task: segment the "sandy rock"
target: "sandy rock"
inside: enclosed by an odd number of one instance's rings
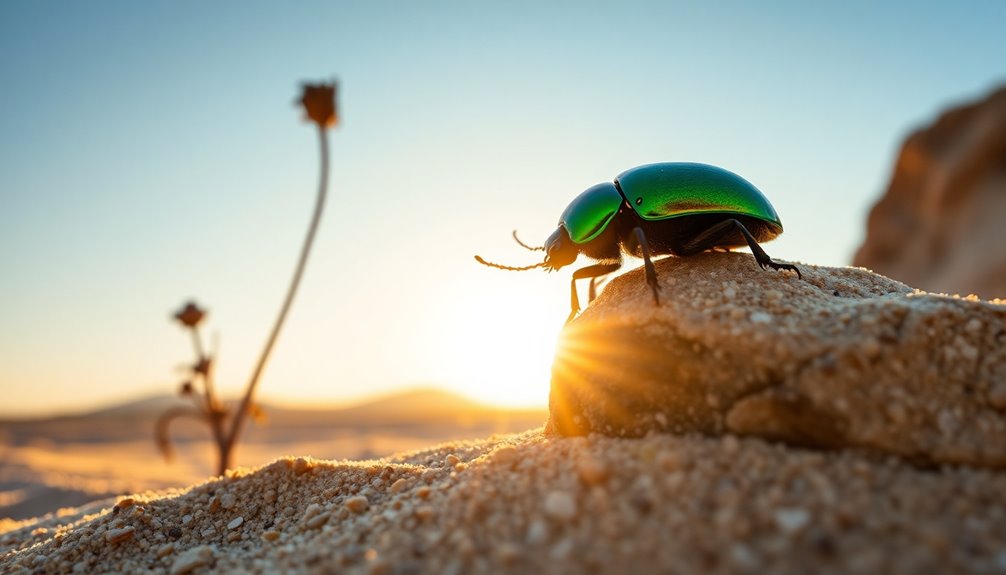
[[[799,446],[869,448],[924,463],[959,463],[992,467],[1006,467],[1006,424],[1001,385],[1006,379],[1006,304],[926,294],[864,269],[800,266],[803,280],[788,272],[762,271],[747,253],[709,253],[690,258],[666,258],[655,263],[662,288],[662,305],[655,306],[640,269],[613,279],[595,303],[565,329],[554,364],[548,430],[565,436],[592,433],[635,438],[653,431],[763,437]]]
[[[1006,157],[1006,90],[1004,86],[981,101],[948,110],[933,124],[913,133],[905,142],[895,165],[889,187],[870,213],[865,241],[854,258],[854,265],[863,266],[926,290],[949,293],[973,293],[985,298],[1006,297],[1006,244],[1003,240],[1002,223],[1006,218],[1006,172],[1003,168]]]

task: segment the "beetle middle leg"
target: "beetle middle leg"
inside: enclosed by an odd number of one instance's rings
[[[797,267],[791,264],[780,263],[776,262],[764,251],[744,225],[736,219],[729,219],[711,226],[689,241],[678,251],[678,255],[687,257],[715,247],[723,240],[729,237],[734,231],[738,231],[742,234],[758,264],[763,269],[770,267],[776,270],[783,269],[793,271],[802,279],[802,275]]]
[[[622,266],[621,262],[604,263],[588,266],[574,271],[571,282],[571,311],[565,322],[568,323],[575,317],[580,310],[579,301],[576,286],[576,281],[580,279],[585,279],[590,278],[592,282],[596,277],[605,275],[613,272],[617,270]]]
[[[649,244],[643,231],[640,227],[633,228],[633,234],[638,246],[644,261],[644,265],[646,281],[650,287],[654,297],[655,304],[659,306],[659,285],[654,266],[651,259],[651,252]]]

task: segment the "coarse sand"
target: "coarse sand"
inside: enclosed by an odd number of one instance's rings
[[[962,467],[917,468],[901,459],[853,450],[813,452],[753,438],[652,435],[631,440],[598,436],[561,438],[535,431],[442,445],[381,460],[354,462],[287,458],[181,490],[136,495],[27,522],[0,525],[0,570],[4,573],[586,573],[993,573],[1006,571],[1006,475],[996,471]]]

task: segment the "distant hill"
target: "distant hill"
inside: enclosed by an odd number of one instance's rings
[[[137,399],[87,412],[80,414],[72,414],[60,416],[57,418],[71,418],[75,417],[86,418],[90,417],[103,418],[116,418],[155,417],[169,408],[176,406],[189,406],[190,402],[179,396],[164,394]]]
[[[401,392],[384,395],[354,406],[347,407],[342,411],[351,411],[361,414],[372,412],[379,412],[383,414],[401,413],[405,414],[420,411],[457,411],[487,409],[487,407],[459,394],[437,388],[417,388]]]
[[[327,433],[389,430],[397,434],[440,435],[453,429],[463,432],[476,431],[485,433],[519,431],[541,425],[547,417],[547,409],[512,409],[483,405],[458,394],[435,388],[419,388],[391,394],[346,407],[294,408],[262,405],[266,420],[249,425],[247,440],[277,442],[312,429],[321,438]],[[0,436],[16,445],[42,440],[65,442],[100,442],[121,440],[125,437],[151,437],[155,420],[169,407],[192,405],[183,398],[169,395],[159,395],[134,400],[83,413],[33,419],[0,420]],[[207,426],[180,420],[172,425],[171,436],[180,441],[208,438]]]

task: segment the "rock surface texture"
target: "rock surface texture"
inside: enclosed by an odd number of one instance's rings
[[[1002,469],[1006,461],[1006,302],[931,295],[863,269],[800,265],[803,280],[791,273],[760,270],[750,255],[741,253],[709,253],[689,258],[668,258],[655,262],[661,288],[661,305],[657,307],[639,269],[613,279],[596,301],[564,330],[554,364],[548,430],[565,436],[595,432],[618,437],[638,437],[654,431],[759,437],[798,446],[866,449],[901,457],[918,464],[961,464]]]
[[[985,298],[1006,297],[1006,236],[1003,232],[1003,223],[1006,219],[1006,90],[1005,86],[982,101],[948,110],[932,125],[914,133],[905,142],[896,163],[888,189],[869,214],[866,240],[852,262],[929,291],[978,295]]]

